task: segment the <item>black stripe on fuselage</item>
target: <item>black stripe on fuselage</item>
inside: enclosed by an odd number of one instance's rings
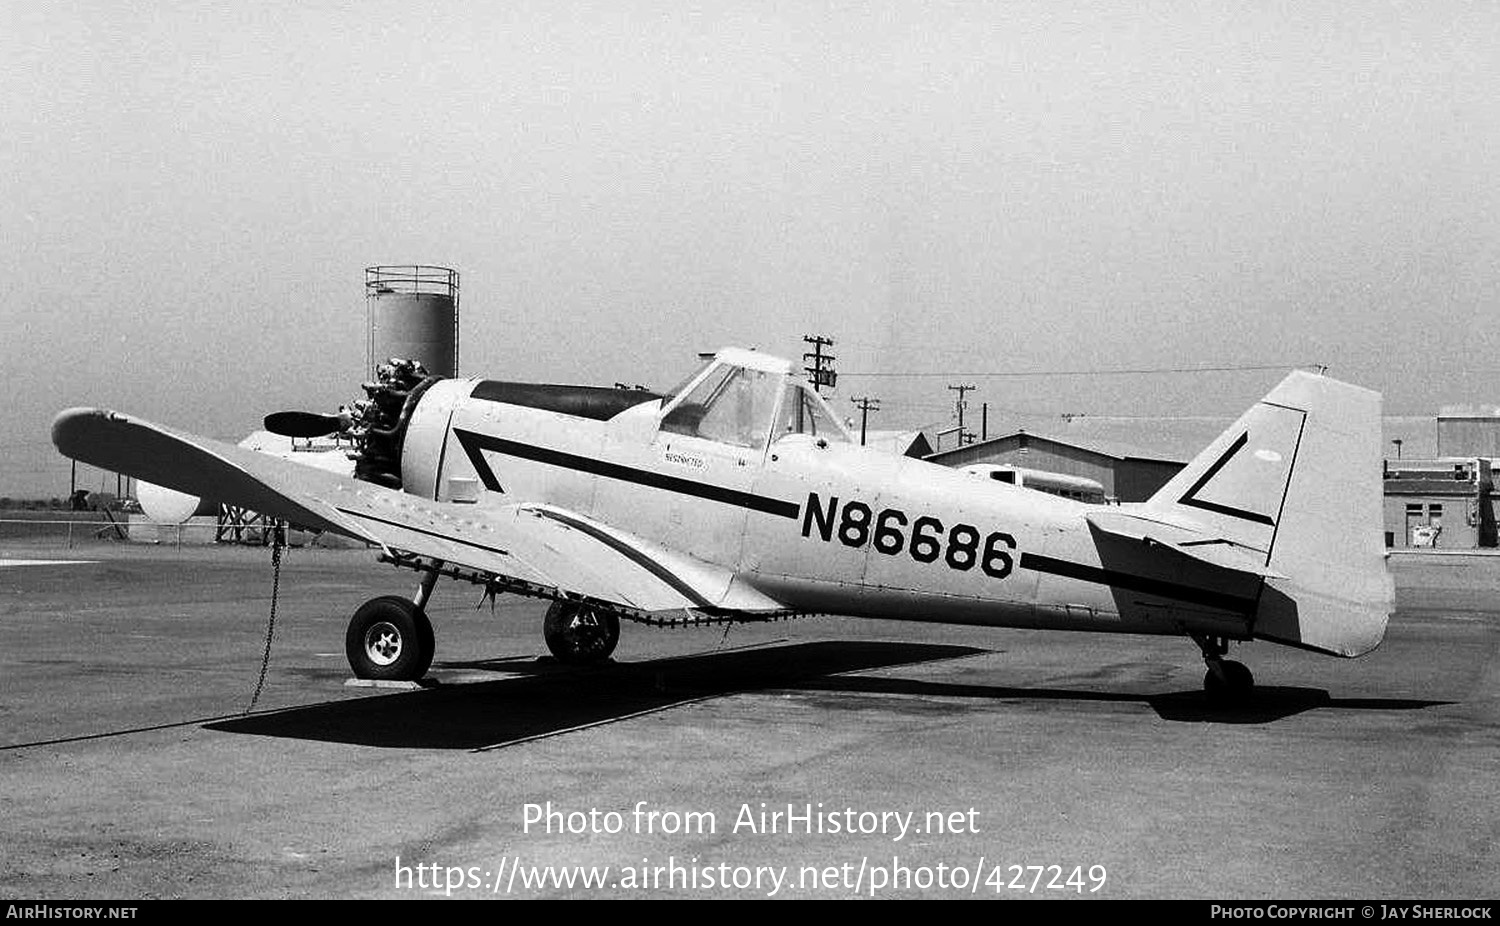
[[[1253,614],[1257,607],[1256,599],[1189,586],[1119,571],[1088,566],[1031,553],[1023,553],[1020,558],[1020,568],[1054,575],[1211,607],[1242,614]]]
[[[455,428],[455,433],[488,490],[501,491],[498,480],[480,451],[487,450],[523,459],[687,495],[792,519],[800,517],[801,504],[626,466],[592,458]]]

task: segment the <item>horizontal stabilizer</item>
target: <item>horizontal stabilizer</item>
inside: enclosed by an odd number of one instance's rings
[[[1252,574],[1264,578],[1287,578],[1265,565],[1263,554],[1240,546],[1226,538],[1182,525],[1118,510],[1090,511],[1085,517],[1091,526],[1104,533],[1149,544],[1157,544],[1204,563],[1225,569]]]

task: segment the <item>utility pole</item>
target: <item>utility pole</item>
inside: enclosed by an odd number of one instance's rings
[[[867,419],[869,411],[880,411],[880,400],[866,397],[859,397],[851,400],[861,409],[860,443],[863,447],[866,443]]]
[[[823,385],[833,389],[836,383],[836,374],[831,365],[835,359],[833,355],[823,353],[823,348],[833,346],[833,340],[819,335],[808,335],[803,338],[804,342],[814,345],[813,353],[804,353],[804,360],[812,360],[814,365],[804,368],[817,393]]]
[[[973,435],[964,430],[964,413],[966,406],[965,396],[967,392],[975,390],[976,386],[972,384],[959,384],[957,385],[948,385],[948,390],[958,392],[958,398],[956,402],[956,408],[958,423],[959,442],[961,446],[968,443],[972,443]]]

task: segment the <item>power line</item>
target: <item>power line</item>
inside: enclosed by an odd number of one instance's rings
[[[1060,370],[985,372],[920,371],[910,372],[866,371],[851,372],[846,371],[841,375],[860,377],[912,377],[1015,378],[1053,376],[1100,376],[1123,375],[1179,374],[1286,370],[1291,368],[1320,367],[1319,364],[1260,364],[1199,367],[1122,369],[1104,370]]]

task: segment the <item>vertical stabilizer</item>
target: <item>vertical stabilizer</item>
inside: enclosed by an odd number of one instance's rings
[[[1252,630],[1257,637],[1345,656],[1357,656],[1374,648],[1382,640],[1393,599],[1393,586],[1385,564],[1382,503],[1380,394],[1325,377],[1296,371],[1247,412],[1143,506],[1179,521],[1193,521],[1210,534],[1263,558],[1267,569],[1287,577],[1267,579]]]

